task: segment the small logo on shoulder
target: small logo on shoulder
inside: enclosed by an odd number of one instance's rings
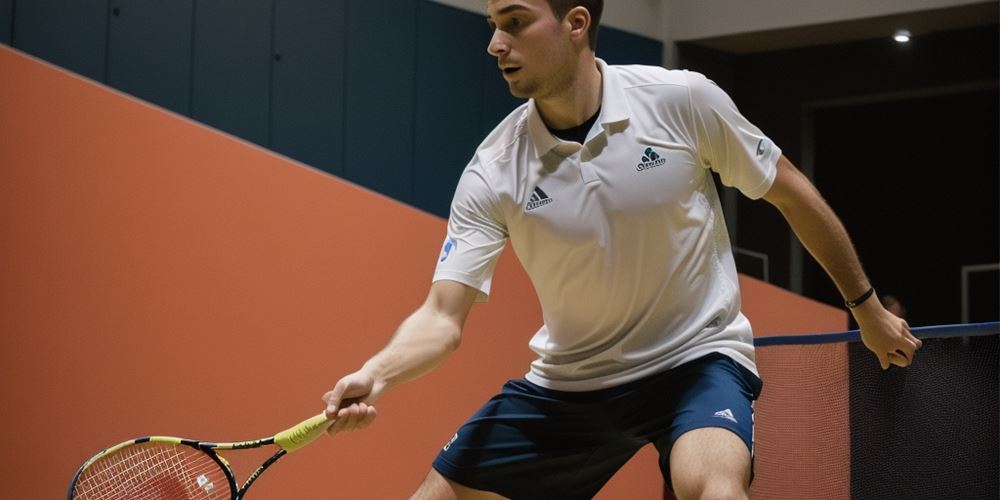
[[[550,203],[554,200],[548,196],[540,187],[536,186],[526,206],[526,211],[530,211]]]
[[[651,147],[647,147],[642,155],[641,162],[637,164],[636,169],[637,171],[641,171],[650,169],[664,165],[666,163],[666,159],[661,156]]]
[[[439,262],[444,262],[448,258],[450,254],[457,246],[457,241],[450,237],[448,237],[443,245],[439,259]]]
[[[758,143],[756,151],[756,155],[759,157],[763,156],[767,150],[769,145],[765,143],[764,139],[761,139]]]

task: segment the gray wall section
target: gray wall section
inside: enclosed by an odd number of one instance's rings
[[[432,2],[407,0],[178,0],[36,0],[0,3],[14,9],[14,46],[145,99],[435,214],[446,217],[457,179],[482,139],[522,101],[511,96],[493,58],[486,53],[490,33],[481,15]],[[610,28],[602,28],[598,53],[611,63],[659,63],[663,47],[659,42]]]
[[[271,100],[271,134],[270,147],[278,152],[336,175],[343,175],[343,159],[347,0],[275,0],[273,81]]]
[[[199,0],[195,6],[194,42],[191,108],[192,117],[209,125],[222,129],[259,144],[267,144],[268,138],[271,76],[272,0]]]
[[[14,18],[12,41],[16,48],[98,81],[104,81],[107,40],[108,14],[108,0],[35,0],[23,1],[13,4]]]
[[[0,43],[10,45],[13,25],[13,0],[0,0]]]
[[[112,0],[109,33],[108,84],[136,96],[185,115],[190,115],[193,7],[193,0]]]

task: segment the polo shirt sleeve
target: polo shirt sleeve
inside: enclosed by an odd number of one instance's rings
[[[473,165],[467,168],[460,178],[452,204],[445,238],[432,281],[447,280],[456,281],[479,290],[476,301],[484,302],[488,299],[493,274],[498,260],[505,246],[508,233],[496,195],[490,187],[484,173]]]
[[[692,114],[698,151],[702,165],[718,173],[724,185],[737,188],[750,199],[757,199],[765,195],[772,185],[777,172],[776,165],[781,153],[780,149],[754,125],[741,114],[728,94],[707,78],[699,73],[689,72],[688,77]]]

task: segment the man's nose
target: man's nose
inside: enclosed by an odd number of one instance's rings
[[[495,29],[488,45],[488,53],[494,56],[500,56],[501,54],[505,54],[509,52],[509,42],[507,39],[507,35],[500,30]]]

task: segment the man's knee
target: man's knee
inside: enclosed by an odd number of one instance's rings
[[[744,500],[749,498],[749,486],[728,476],[721,476],[717,477],[705,476],[696,481],[690,481],[685,484],[674,484],[674,494],[680,500]]]
[[[743,441],[734,433],[726,429],[716,428],[705,428],[692,431],[683,435],[678,439],[670,453],[670,472],[673,489],[679,500],[747,499],[749,495],[749,488],[751,461],[750,453]]]
[[[472,489],[454,482],[446,478],[432,468],[415,493],[411,496],[411,500],[460,500],[499,499],[503,497],[490,492]]]

